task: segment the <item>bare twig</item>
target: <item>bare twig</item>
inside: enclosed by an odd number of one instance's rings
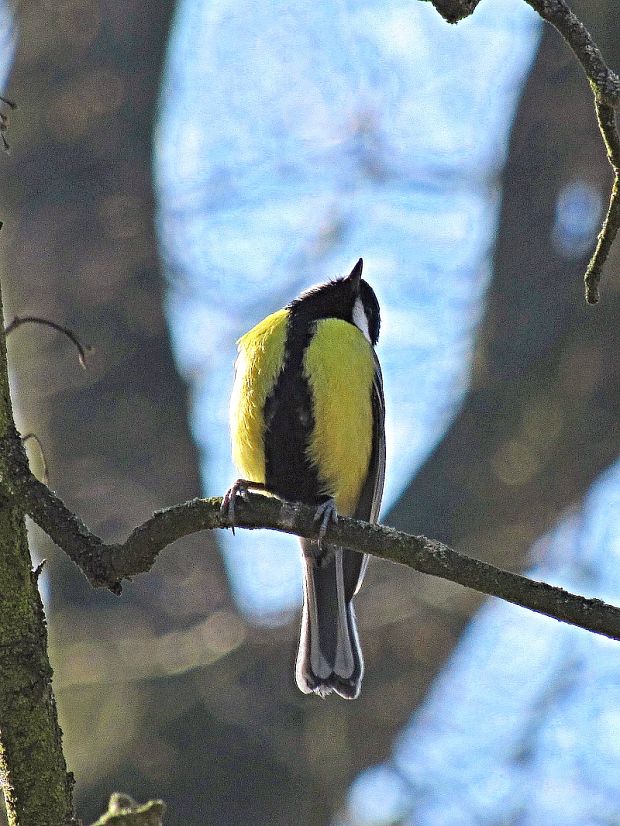
[[[40,439],[35,433],[31,432],[21,437],[22,442],[24,445],[30,440],[34,441],[38,448],[40,458],[42,466],[42,480],[44,484],[49,486],[49,470],[44,450]]]
[[[220,514],[221,498],[196,499],[158,512],[133,531],[123,544],[107,545],[87,528],[76,515],[69,511],[59,498],[30,473],[21,443],[16,435],[0,443],[0,453],[5,469],[0,481],[5,497],[18,496],[23,509],[80,568],[94,587],[107,587],[118,594],[121,590],[121,580],[150,570],[160,551],[176,540],[200,530],[231,527],[228,518]],[[326,541],[406,565],[420,572],[437,576],[596,633],[620,640],[620,609],[600,601],[569,593],[560,588],[536,581],[465,556],[435,540],[399,532],[387,527],[340,517],[338,524],[331,524],[327,530]],[[237,500],[235,515],[236,527],[250,529],[265,528],[309,538],[316,538],[315,509],[298,503],[288,503],[272,497],[253,494]]]
[[[574,53],[592,86],[596,97],[609,106],[616,107],[620,106],[620,77],[608,67],[597,45],[587,29],[564,0],[525,0],[541,17],[557,29]],[[431,0],[434,7],[447,22],[453,23],[472,15],[481,0]]]
[[[25,323],[32,323],[47,326],[63,334],[73,343],[77,350],[80,364],[86,370],[86,353],[92,352],[92,348],[89,346],[84,347],[75,334],[70,329],[48,319],[36,316],[15,316],[13,320],[5,327],[4,331],[7,336]]]
[[[599,286],[602,270],[620,225],[620,182],[619,177],[620,155],[620,139],[618,132],[615,111],[620,104],[620,77],[607,66],[599,49],[586,28],[572,11],[564,0],[524,0],[558,30],[572,50],[585,72],[593,92],[598,123],[614,176],[608,209],[591,258],[584,277],[586,302],[593,305],[599,301]]]
[[[525,0],[542,18],[553,25],[560,33],[574,53],[592,86],[596,97],[609,106],[616,107],[620,104],[620,77],[608,67],[599,49],[589,32],[564,0]]]
[[[584,277],[586,301],[591,304],[597,303],[599,299],[599,285],[602,269],[618,231],[620,224],[620,138],[617,128],[616,112],[614,108],[595,97],[595,103],[599,127],[606,147],[608,159],[613,171],[614,177],[608,210],[601,230],[598,237],[596,247],[588,266]]]
[[[616,120],[615,111],[620,105],[620,76],[608,67],[598,47],[587,29],[564,0],[525,0],[541,17],[555,27],[572,50],[583,69],[593,91],[598,122],[614,175],[608,210],[597,240],[597,244],[584,276],[586,301],[593,305],[599,301],[599,286],[602,270],[620,225],[620,180],[619,176],[620,142]],[[451,24],[472,14],[480,0],[432,0],[433,6]]]

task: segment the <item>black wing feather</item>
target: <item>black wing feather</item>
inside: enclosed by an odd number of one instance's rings
[[[372,399],[373,433],[372,450],[366,479],[353,518],[376,523],[379,514],[384,484],[386,452],[385,433],[385,407],[381,369],[377,358],[373,351],[375,370]],[[348,602],[360,588],[369,560],[368,554],[345,550],[344,571],[345,583],[345,597]]]

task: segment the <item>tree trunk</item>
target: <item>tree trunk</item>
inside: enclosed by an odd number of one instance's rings
[[[51,684],[52,671],[47,654],[47,633],[44,613],[37,586],[38,573],[32,571],[23,513],[17,500],[1,498],[0,503],[0,775],[3,780],[9,826],[75,826],[72,799],[73,776],[67,773],[62,747],[62,734],[58,723],[56,706]],[[0,329],[0,444],[16,438],[9,390],[4,333]],[[4,451],[0,451],[0,476],[5,485],[7,478]],[[2,316],[2,301],[0,292],[0,320]]]

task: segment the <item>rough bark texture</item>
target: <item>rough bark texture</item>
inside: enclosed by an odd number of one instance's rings
[[[52,671],[47,654],[47,634],[44,614],[37,586],[37,575],[32,571],[23,513],[18,503],[1,500],[0,505],[0,771],[3,780],[9,826],[66,826],[74,824],[72,798],[73,777],[67,771],[62,749],[62,739],[51,682]],[[0,439],[14,428],[9,390],[4,335],[0,330]],[[0,475],[5,479],[4,457],[0,457]],[[0,294],[0,319],[3,313]]]
[[[123,544],[106,545],[89,531],[77,517],[69,512],[56,496],[30,475],[14,486],[12,477],[5,489],[7,497],[16,496],[36,522],[43,513],[44,518],[39,524],[76,563],[94,587],[107,587],[120,595],[122,579],[149,572],[159,554],[177,539],[203,530],[232,527],[255,529],[267,528],[310,539],[317,538],[316,511],[309,506],[259,494],[245,495],[236,501],[233,524],[231,513],[222,510],[222,498],[197,499],[160,511],[133,531]],[[505,600],[548,616],[620,641],[620,609],[599,600],[569,593],[558,587],[524,577],[462,554],[435,540],[398,532],[391,528],[340,517],[337,523],[329,526],[325,537],[328,543],[377,556]],[[17,446],[21,446],[18,435],[13,433],[13,449],[7,448],[10,438],[0,442],[0,450],[10,459],[9,476],[22,473],[22,463],[13,464]]]

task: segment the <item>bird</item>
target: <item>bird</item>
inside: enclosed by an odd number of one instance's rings
[[[364,664],[352,601],[363,581],[369,556],[323,541],[330,523],[337,522],[338,514],[374,523],[378,520],[385,475],[385,406],[381,368],[375,351],[380,331],[380,307],[372,287],[362,278],[363,262],[361,257],[348,275],[308,289],[283,308],[267,316],[237,341],[238,353],[229,413],[233,460],[241,475],[223,497],[222,510],[234,527],[234,497],[255,488],[288,501],[314,506],[319,527],[317,540],[301,538],[304,588],[300,637],[295,671],[297,686],[305,693],[325,697],[332,693],[354,700],[360,693]]]

